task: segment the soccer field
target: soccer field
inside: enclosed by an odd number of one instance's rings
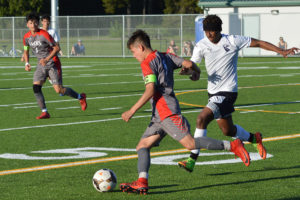
[[[72,87],[77,92],[86,92],[88,107],[86,111],[82,112],[78,101],[65,96],[58,96],[48,82],[43,86],[43,91],[51,118],[46,120],[35,120],[40,113],[32,89],[33,70],[27,73],[18,58],[0,58],[0,92],[1,96],[0,111],[0,199],[7,200],[17,199],[40,200],[144,199],[170,200],[177,199],[195,200],[201,199],[300,199],[300,158],[299,154],[300,140],[300,58],[292,57],[290,58],[239,58],[238,70],[239,82],[239,94],[236,104],[236,110],[233,115],[234,122],[251,132],[259,131],[263,134],[268,156],[266,160],[261,160],[251,144],[244,145],[250,154],[253,163],[246,168],[240,159],[235,159],[233,154],[221,151],[202,151],[193,173],[189,173],[177,167],[177,161],[189,156],[189,152],[168,136],[161,142],[160,146],[152,149],[152,162],[149,181],[149,194],[145,196],[123,193],[118,188],[119,183],[137,180],[137,158],[135,146],[149,123],[151,115],[150,105],[146,104],[128,124],[121,120],[121,114],[132,106],[144,92],[144,85],[139,64],[134,58],[62,58],[64,85]],[[203,63],[201,67],[202,73],[200,81],[193,82],[186,76],[180,76],[175,72],[175,91],[181,106],[183,115],[190,121],[192,133],[194,132],[197,115],[208,99],[206,90],[207,78]],[[101,168],[111,168],[117,175],[118,184],[113,192],[99,193],[92,186],[92,175]],[[208,136],[222,140],[231,138],[223,136],[216,123],[212,122],[208,128]],[[36,60],[32,59],[30,64],[35,65]]]

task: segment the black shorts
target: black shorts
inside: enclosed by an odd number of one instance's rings
[[[209,98],[208,100],[208,104],[205,106],[212,110],[215,119],[225,118],[229,116],[235,111],[234,106],[234,104],[237,98],[237,92],[219,92],[215,94],[208,94]]]

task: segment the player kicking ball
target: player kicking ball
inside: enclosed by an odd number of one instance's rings
[[[31,48],[38,60],[37,66],[34,74],[33,81],[33,91],[36,98],[37,102],[40,107],[42,111],[41,115],[35,118],[38,119],[46,119],[51,117],[46,107],[44,96],[42,92],[42,87],[48,76],[51,79],[54,90],[58,93],[63,95],[67,95],[73,98],[78,99],[81,105],[81,109],[84,111],[87,107],[86,98],[86,93],[79,94],[70,88],[63,87],[62,82],[62,75],[61,64],[57,54],[60,50],[59,46],[49,34],[48,32],[38,28],[39,24],[39,16],[33,13],[27,15],[26,19],[29,30],[24,36],[23,40],[24,48],[25,70],[27,71],[31,71],[31,66],[29,63],[29,47]]]
[[[208,84],[207,88],[209,98],[208,103],[200,113],[197,119],[196,129],[194,134],[194,138],[205,138],[207,134],[207,126],[212,120],[216,119],[217,123],[224,135],[236,138],[238,138],[243,141],[247,141],[251,143],[256,147],[261,158],[266,159],[267,152],[262,142],[262,134],[258,132],[254,134],[247,131],[240,126],[233,123],[232,114],[234,111],[234,104],[237,98],[238,87],[237,80],[237,63],[239,50],[245,47],[258,47],[267,50],[277,52],[285,57],[290,54],[296,54],[294,53],[300,49],[296,48],[292,48],[287,50],[283,50],[270,43],[252,38],[238,35],[229,35],[221,34],[222,28],[222,20],[216,15],[207,15],[203,22],[203,27],[206,37],[198,42],[194,48],[191,60],[196,63],[200,63],[203,58],[205,59],[205,64],[208,77]],[[191,173],[194,168],[196,160],[199,154],[199,148],[191,151],[190,157],[187,160],[179,162],[178,165]],[[184,75],[188,70],[183,68],[181,72]]]
[[[204,148],[211,150],[225,150],[230,151],[241,158],[245,165],[249,166],[250,162],[250,158],[248,153],[245,149],[242,142],[238,139],[232,142],[216,140],[208,137],[194,139],[190,133],[190,126],[185,117],[181,115],[179,104],[173,89],[174,84],[173,71],[182,67],[190,69],[194,72],[190,78],[195,81],[199,79],[200,75],[200,69],[191,61],[178,57],[173,54],[163,53],[152,50],[149,37],[143,30],[138,30],[132,34],[126,45],[130,50],[135,58],[140,62],[145,84],[145,91],[139,100],[127,111],[122,114],[122,119],[127,123],[132,117],[146,102],[150,101],[152,108],[152,117],[151,121],[140,140],[136,148],[138,156],[138,180],[131,183],[124,183],[120,184],[120,189],[124,192],[131,192],[141,194],[147,194],[148,190],[148,173],[150,165],[150,149],[154,146],[158,146],[160,142],[167,134],[180,143],[189,150],[193,149]]]

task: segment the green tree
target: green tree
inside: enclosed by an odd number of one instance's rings
[[[203,13],[203,11],[197,4],[199,0],[164,0],[165,2],[165,6],[164,13],[167,14],[194,14]]]
[[[25,0],[0,0],[0,16],[24,16],[34,11],[34,12],[39,13],[41,9],[43,4],[43,0],[29,0],[31,1]]]

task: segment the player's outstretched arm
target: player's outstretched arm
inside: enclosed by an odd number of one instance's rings
[[[155,83],[153,82],[149,82],[151,83],[147,83],[145,87],[146,87],[144,94],[141,97],[131,108],[130,110],[126,111],[122,114],[122,119],[126,122],[128,122],[137,111],[153,97],[155,92]]]
[[[298,53],[299,49],[294,47],[290,49],[284,50],[268,42],[251,38],[251,42],[250,47],[258,47],[266,50],[273,51],[280,54],[284,57],[287,57],[289,55],[294,55],[297,51]]]

